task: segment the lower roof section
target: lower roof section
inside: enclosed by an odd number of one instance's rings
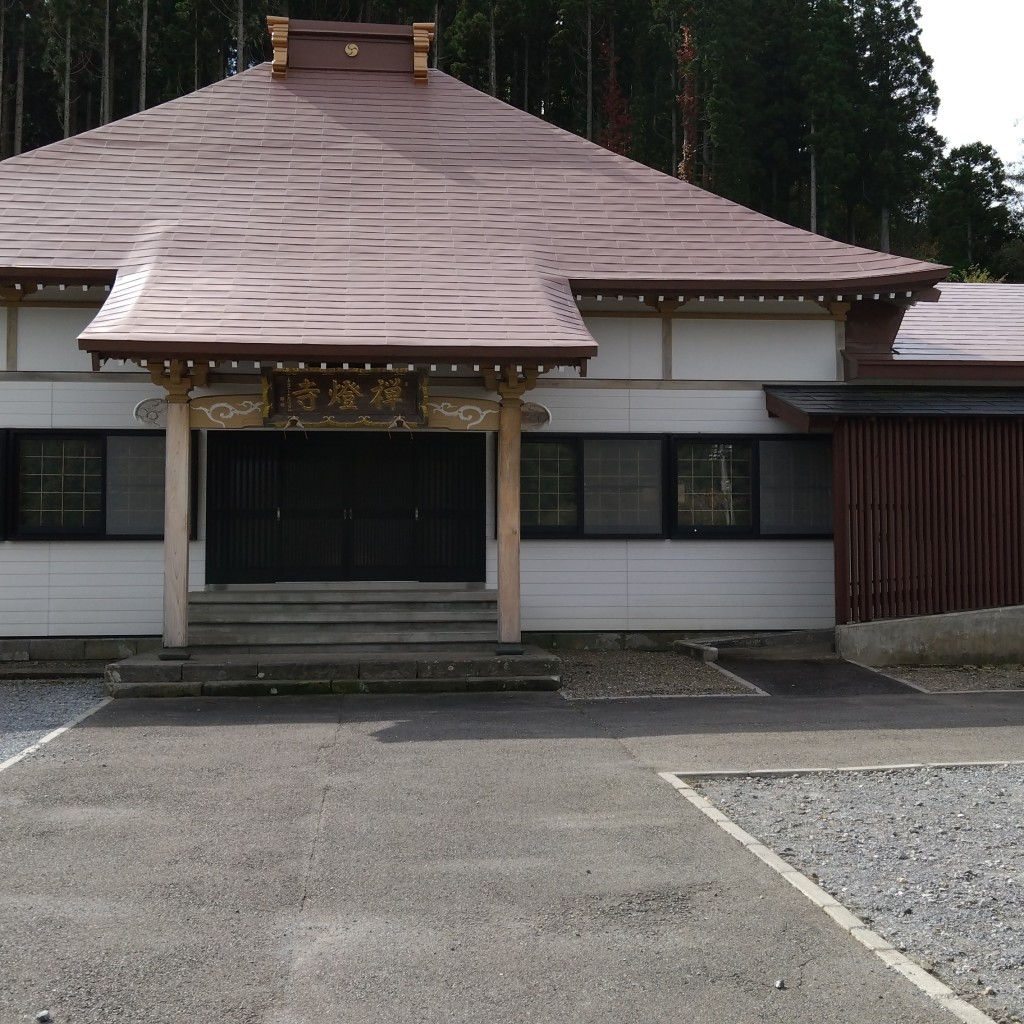
[[[520,273],[499,273],[499,268],[483,258],[473,267],[449,266],[425,284],[417,264],[380,266],[374,273],[340,274],[303,260],[289,260],[259,270],[223,267],[217,274],[184,259],[165,258],[120,271],[106,303],[79,338],[81,348],[105,358],[228,360],[457,360],[475,362],[506,359],[555,365],[575,365],[597,354],[597,345],[584,324],[567,281],[520,266]],[[441,273],[450,300],[439,310],[433,289]]]
[[[771,385],[764,388],[767,412],[802,430],[831,427],[838,420],[850,418],[968,417],[1024,417],[1024,387],[905,387],[901,386],[869,387],[858,385]]]

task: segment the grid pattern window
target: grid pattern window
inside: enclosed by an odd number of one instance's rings
[[[760,442],[759,450],[760,474],[760,532],[765,535],[810,534],[828,534],[833,530],[831,447],[829,440],[798,441],[765,439]]]
[[[612,439],[605,440],[585,439],[584,444],[584,521],[586,534],[637,535],[661,535],[663,531],[663,448],[661,440]]]
[[[754,518],[753,495],[753,444],[749,442],[719,441],[684,441],[678,443],[676,451],[676,486],[677,528],[698,528],[751,530]]]
[[[4,479],[11,493],[9,530],[14,537],[159,538],[163,533],[165,440],[162,434],[146,434],[87,432],[11,432],[10,459]]]
[[[163,435],[118,435],[107,438],[106,519],[106,531],[108,535],[141,536],[154,536],[162,533],[164,513],[164,462],[165,444]]]
[[[26,532],[91,534],[101,530],[103,521],[104,458],[102,437],[57,436],[19,438],[17,461],[17,526]]]
[[[577,528],[579,518],[578,503],[578,480],[579,462],[577,445],[568,441],[545,441],[536,443],[527,443],[522,446],[521,463],[521,522],[523,527],[547,530],[568,530]]]

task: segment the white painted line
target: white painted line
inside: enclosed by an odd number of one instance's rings
[[[95,705],[60,727],[43,736],[40,740],[0,763],[0,772],[10,767],[36,752],[43,746],[55,739],[98,711],[112,701],[111,697],[105,697]]]
[[[993,1018],[966,1002],[944,983],[926,972],[922,967],[900,952],[818,885],[733,822],[709,801],[685,782],[681,776],[698,777],[693,773],[659,772],[659,776],[675,788],[681,796],[711,819],[769,867],[805,895],[841,928],[881,959],[887,966],[903,976],[965,1024],[994,1024]],[[1008,762],[980,762],[984,764],[1002,764]],[[927,767],[952,767],[952,765],[935,765]],[[710,777],[711,773],[703,773],[702,777]],[[728,773],[717,773],[719,778]]]
[[[892,680],[907,686],[921,693],[933,693],[922,686],[882,671],[875,667],[846,658],[845,660],[852,664],[867,670],[886,679]]]
[[[563,699],[568,702],[576,701],[581,702],[640,701],[671,699],[748,699],[753,696],[762,695],[768,696],[759,691],[755,693],[673,693],[657,694],[659,693],[612,696],[573,697],[562,693]]]
[[[992,767],[1008,765],[1024,765],[1024,760],[1000,759],[996,760],[944,762],[876,764],[872,765],[799,768],[732,770],[683,771],[675,774],[685,779],[711,781],[715,780],[749,778],[779,778],[830,773],[853,773],[878,772],[902,770],[967,768],[972,767]]]
[[[771,695],[768,692],[749,681],[723,667],[717,662],[710,662],[709,665],[717,671],[750,689],[759,695],[767,697]]]

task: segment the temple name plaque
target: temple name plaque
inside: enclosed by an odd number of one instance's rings
[[[413,427],[425,424],[426,388],[422,373],[417,372],[380,369],[366,370],[289,370],[270,371],[264,375],[264,418],[267,423],[288,426]]]

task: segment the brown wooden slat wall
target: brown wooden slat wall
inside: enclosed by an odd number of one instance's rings
[[[1024,603],[1024,421],[1016,419],[843,419],[834,431],[834,468],[837,622],[846,623]]]

